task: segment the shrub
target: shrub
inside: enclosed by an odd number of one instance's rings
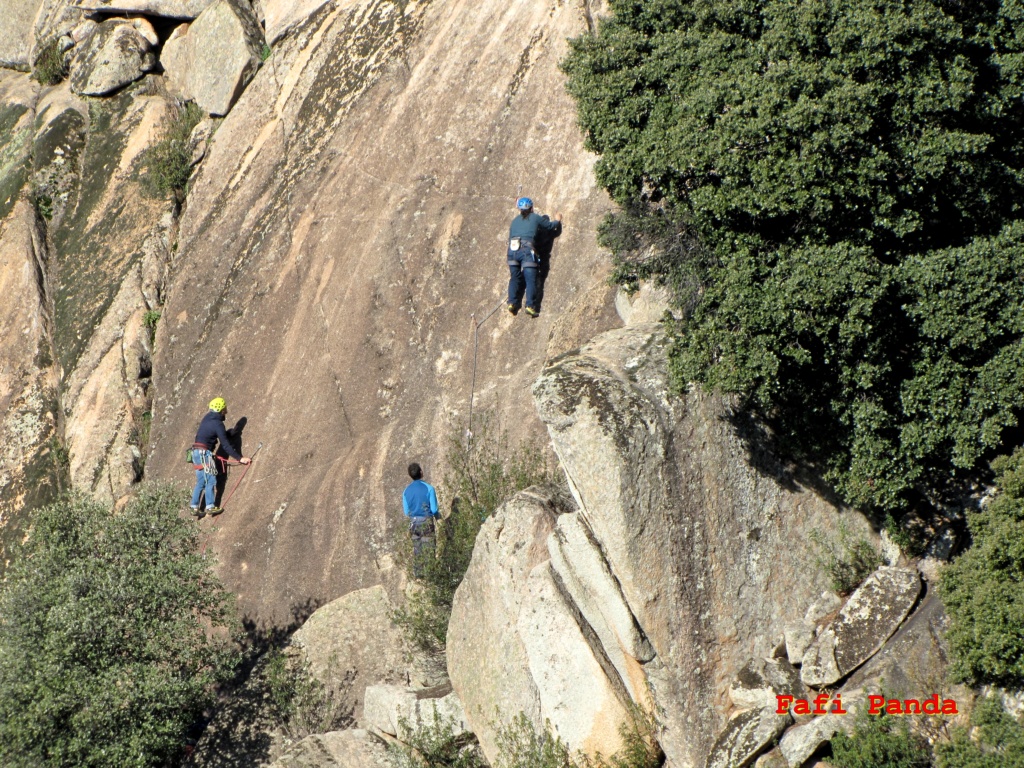
[[[346,706],[345,697],[354,678],[354,672],[340,677],[335,674],[336,663],[332,663],[326,676],[331,682],[325,683],[315,676],[307,662],[296,656],[289,655],[274,648],[268,654],[259,675],[258,689],[261,683],[269,701],[274,720],[284,735],[295,741],[310,735],[343,729],[354,724],[351,706]]]
[[[832,755],[828,763],[835,768],[931,768],[931,755],[927,743],[912,734],[906,721],[887,715],[876,716],[858,715],[857,723],[851,736],[841,732],[831,739]]]
[[[1016,688],[1024,685],[1024,450],[1019,449],[1009,457],[1003,457],[993,463],[996,478],[997,496],[979,510],[967,512],[967,520],[973,540],[972,546],[941,572],[940,594],[952,621],[946,635],[953,657],[952,672],[957,679],[974,683],[988,682]]]
[[[166,195],[173,194],[179,199],[184,196],[192,167],[192,149],[190,138],[192,131],[204,117],[203,111],[192,101],[181,107],[166,129],[162,138],[145,152],[144,159],[146,185],[153,194]]]
[[[828,575],[832,589],[840,595],[846,595],[854,591],[882,562],[881,556],[873,546],[863,538],[854,539],[845,523],[841,521],[838,528],[838,539],[834,542],[826,539],[820,530],[811,531],[811,539],[817,550],[814,554],[815,563]]]
[[[63,81],[68,75],[68,58],[66,52],[60,48],[59,38],[54,37],[41,48],[34,66],[32,75],[35,80],[43,85],[56,85]]]
[[[161,313],[156,310],[149,310],[143,314],[143,323],[147,330],[150,343],[152,345],[155,340],[156,331],[158,323],[161,317]]]
[[[405,629],[411,641],[420,648],[432,652],[443,651],[455,593],[469,566],[477,535],[484,521],[505,501],[521,490],[534,485],[551,485],[555,480],[538,445],[524,444],[506,454],[501,448],[508,443],[507,436],[492,430],[484,418],[471,448],[461,442],[458,432],[450,436],[446,462],[449,468],[440,493],[441,497],[452,499],[452,514],[439,525],[436,550],[421,563],[415,564],[409,558],[409,576],[413,576],[414,566],[422,568],[422,590],[411,595],[405,608],[398,610],[394,617],[397,624]],[[403,530],[402,547],[408,547],[408,537]]]
[[[470,734],[456,732],[454,718],[439,715],[435,706],[432,719],[414,729],[404,717],[399,722],[405,745],[389,745],[389,755],[396,768],[487,768],[487,764],[482,755],[474,737]]]
[[[879,3],[874,0],[769,0],[759,4],[721,0],[613,0],[596,33],[575,39],[564,65],[588,148],[600,154],[596,176],[626,212],[647,208],[649,220],[673,222],[672,250],[638,224],[639,239],[620,238],[620,279],[648,273],[678,288],[677,302],[690,310],[677,329],[670,363],[679,388],[694,380],[732,394],[770,425],[784,450],[818,469],[851,504],[894,511],[955,496],[984,469],[985,459],[1002,446],[1024,400],[1024,316],[1019,311],[1020,277],[1024,270],[1024,215],[1017,204],[1024,189],[1024,148],[1017,100],[1024,84],[1024,67],[1019,66],[1019,13],[1016,1]],[[622,258],[642,261],[630,274],[621,270]],[[652,243],[663,255],[643,254]]]
[[[198,525],[180,514],[181,494],[167,487],[146,487],[118,513],[82,497],[67,498],[36,512],[29,537],[17,547],[0,590],[0,764],[14,768],[58,766],[163,766],[180,758],[186,731],[214,701],[215,687],[229,677],[237,658],[224,634],[232,625],[231,602],[211,569],[211,562],[198,552]]]
[[[998,697],[988,696],[978,700],[971,714],[971,721],[974,731],[963,728],[956,729],[948,743],[937,744],[935,748],[937,768],[1024,768],[1024,728],[1004,711]]]

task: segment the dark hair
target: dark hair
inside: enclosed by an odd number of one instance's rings
[[[408,473],[410,477],[414,480],[419,480],[423,477],[423,473],[421,468],[419,464],[414,462],[409,465],[408,469]]]

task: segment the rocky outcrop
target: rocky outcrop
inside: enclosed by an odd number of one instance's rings
[[[426,689],[414,689],[406,686],[386,685],[371,685],[366,688],[364,714],[365,726],[375,732],[405,740],[410,733],[425,728],[450,728],[455,736],[469,733],[469,727],[461,701],[448,684]]]
[[[171,88],[185,99],[192,99],[209,114],[221,116],[228,112],[259,67],[264,41],[262,31],[249,5],[241,0],[216,0],[190,24],[179,28],[164,46],[161,61]]]
[[[783,643],[786,621],[802,616],[820,594],[822,575],[810,559],[794,555],[809,548],[813,531],[836,533],[841,521],[851,535],[876,538],[863,517],[834,508],[752,444],[748,425],[732,416],[726,402],[693,389],[684,399],[671,394],[665,367],[665,339],[658,326],[640,325],[604,334],[578,352],[553,360],[533,386],[538,410],[546,424],[584,520],[621,591],[625,605],[655,654],[644,662],[629,653],[629,635],[617,642],[623,654],[634,659],[662,717],[661,744],[674,766],[702,766],[710,754],[756,759],[763,738],[770,742],[785,724],[762,722],[754,709],[727,728],[728,690],[750,658],[770,658]]]
[[[883,567],[871,575],[851,596],[834,621],[820,633],[815,641],[807,650],[802,658],[801,677],[805,684],[815,686],[830,685],[848,674],[877,652],[885,642],[901,625],[916,601],[921,589],[920,578],[915,570],[890,567]]]
[[[408,681],[414,653],[391,619],[394,609],[383,588],[379,585],[350,593],[316,610],[292,636],[291,645],[302,652],[312,675],[335,692],[335,703],[356,722],[363,723],[363,700],[368,686]]]
[[[152,42],[131,22],[112,18],[99,24],[77,50],[71,64],[70,80],[72,91],[80,95],[99,96],[110,94],[139,79],[156,67],[156,57],[152,50]]]
[[[140,14],[177,19],[194,19],[216,0],[78,0],[76,5],[79,9],[91,12],[126,14]]]
[[[798,725],[786,731],[779,743],[779,750],[789,766],[801,767],[822,746],[847,725],[845,719],[850,715],[837,715],[829,714],[816,717],[805,724]]]
[[[268,768],[389,768],[392,764],[383,745],[376,742],[363,730],[345,730],[310,736],[301,741],[268,766]]]
[[[282,37],[311,16],[331,0],[264,0],[263,9],[265,14],[264,27],[266,39],[269,44],[273,45]],[[356,0],[333,0],[335,6],[348,4],[354,5]]]
[[[719,737],[712,746],[704,764],[705,768],[745,768],[753,763],[759,754],[776,741],[778,737],[792,721],[790,715],[777,715],[773,706],[768,708],[748,710],[738,714],[729,721]]]

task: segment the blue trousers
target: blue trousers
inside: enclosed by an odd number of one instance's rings
[[[198,469],[196,472],[196,484],[193,491],[191,505],[194,508],[198,508],[202,497],[205,491],[205,506],[207,509],[212,508],[215,504],[216,483],[217,477],[214,473],[209,473],[204,469]],[[212,455],[207,458],[207,462],[212,466]],[[195,454],[201,453],[196,449]]]
[[[508,303],[517,307],[521,306],[523,298],[523,285],[525,281],[525,294],[526,306],[535,310],[539,309],[537,299],[537,268],[523,267],[518,264],[509,264],[510,278],[508,290]]]

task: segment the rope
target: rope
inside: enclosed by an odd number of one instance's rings
[[[477,322],[475,312],[471,317],[473,321],[473,362],[471,388],[471,393],[469,407],[469,421],[467,429],[467,452],[472,451],[472,432],[473,412],[475,396],[475,386],[477,370],[478,350],[478,330],[504,303],[504,297],[481,321]]]

